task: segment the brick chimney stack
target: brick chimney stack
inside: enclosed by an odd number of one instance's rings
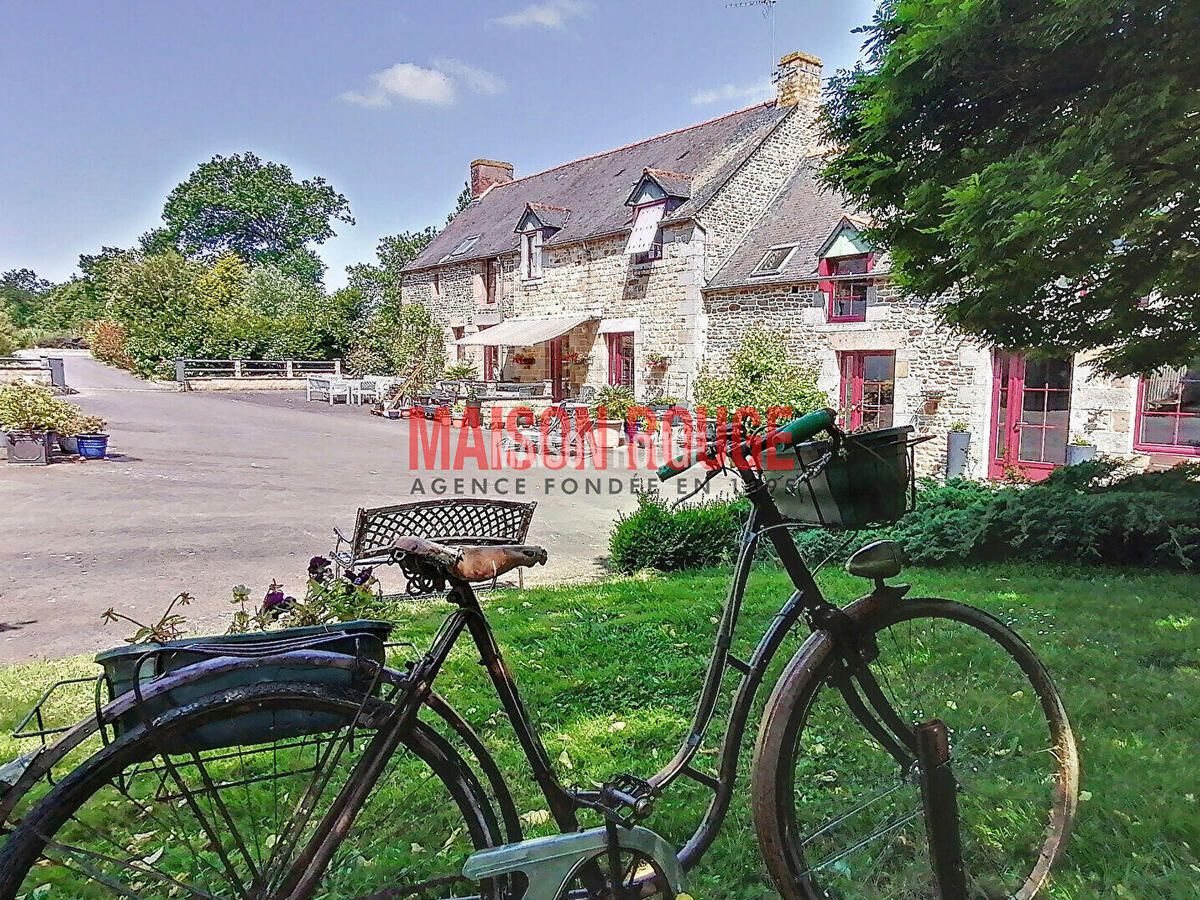
[[[470,186],[472,199],[479,198],[491,185],[506,183],[512,181],[514,176],[514,168],[511,163],[501,162],[485,159],[476,159],[470,165]]]
[[[823,64],[820,58],[803,52],[794,52],[782,58],[773,78],[777,88],[777,101],[780,106],[786,107],[795,106],[802,103],[815,104],[820,95]]]

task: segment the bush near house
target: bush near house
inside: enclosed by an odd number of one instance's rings
[[[828,397],[817,388],[815,369],[794,363],[781,336],[762,328],[754,328],[747,333],[737,351],[718,371],[706,369],[698,376],[695,387],[695,399],[698,406],[705,407],[711,416],[720,407],[730,411],[750,407],[765,415],[770,407],[790,407],[796,415],[830,405]]]
[[[1058,470],[1039,484],[1002,486],[964,480],[922,482],[914,511],[892,526],[859,532],[847,542],[846,534],[813,529],[796,532],[795,540],[808,561],[815,563],[831,554],[840,558],[871,541],[883,538],[898,539],[911,563],[928,566],[1013,560],[1123,564],[1191,571],[1200,570],[1200,465],[1182,465],[1163,472],[1131,474],[1112,461],[1099,461]],[[651,494],[641,498],[637,511],[620,518],[610,538],[611,563],[621,573],[648,568],[670,571],[724,564],[732,559],[749,503],[744,499],[713,501],[671,512],[665,500]]]

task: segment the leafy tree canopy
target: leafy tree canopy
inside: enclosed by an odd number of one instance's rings
[[[439,231],[431,226],[418,231],[408,231],[381,238],[377,245],[378,264],[363,263],[347,266],[348,285],[360,291],[370,305],[375,306],[387,301],[399,303],[400,299],[402,269],[419,254]]]
[[[1063,353],[1099,348],[1103,368],[1121,375],[1185,363],[1200,353],[1200,49],[1196,40],[1200,0],[886,0],[867,29],[866,61],[853,71],[839,73],[829,89],[826,134],[837,150],[825,177],[874,218],[871,237],[890,250],[901,285],[911,295],[953,294],[944,314],[950,322],[1003,346]]]
[[[353,223],[347,199],[320,177],[297,182],[288,166],[261,159],[250,152],[225,157],[217,156],[201,165],[169,194],[162,214],[167,229],[151,231],[141,241],[146,252],[159,252],[172,240],[184,254],[216,257],[231,251],[250,264],[273,264],[297,276],[318,280],[324,268],[307,245],[319,244],[334,235],[333,222]]]
[[[52,283],[40,277],[31,269],[24,268],[9,270],[0,275],[0,311],[6,312],[9,325],[26,326],[35,320],[45,297],[53,288]]]

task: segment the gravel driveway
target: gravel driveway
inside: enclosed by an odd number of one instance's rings
[[[100,614],[110,606],[136,618],[154,617],[178,591],[190,591],[198,600],[190,609],[194,630],[224,628],[231,586],[244,582],[258,595],[273,578],[293,592],[301,589],[308,557],[330,551],[334,524],[351,529],[356,508],[412,500],[417,477],[428,495],[439,472],[413,471],[409,464],[408,424],[371,417],[365,409],[305,402],[302,392],[184,393],[154,387],[82,355],[66,356],[68,382],[81,392],[72,400],[108,420],[114,458],[106,461],[58,463],[45,468],[0,467],[0,572],[0,663],[92,651],[121,643],[126,629],[101,624]],[[618,511],[635,505],[623,451],[611,452],[602,495],[564,494],[560,486],[567,473],[536,468],[526,472],[526,498],[540,501],[529,539],[549,549],[549,566],[533,571],[527,583],[594,577],[601,573],[608,533]],[[467,472],[459,494],[484,493]],[[620,481],[620,493],[608,493],[610,476]]]

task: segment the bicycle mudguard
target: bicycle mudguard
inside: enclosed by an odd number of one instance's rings
[[[497,877],[516,872],[522,873],[528,880],[528,887],[521,900],[556,900],[583,864],[608,851],[610,834],[606,827],[602,826],[577,833],[552,835],[479,851],[468,857],[463,868],[464,877],[474,880]],[[636,826],[628,829],[620,827],[615,830],[620,848],[635,851],[651,860],[660,867],[667,880],[670,893],[677,896],[683,893],[684,874],[673,848],[660,836],[646,828]]]

